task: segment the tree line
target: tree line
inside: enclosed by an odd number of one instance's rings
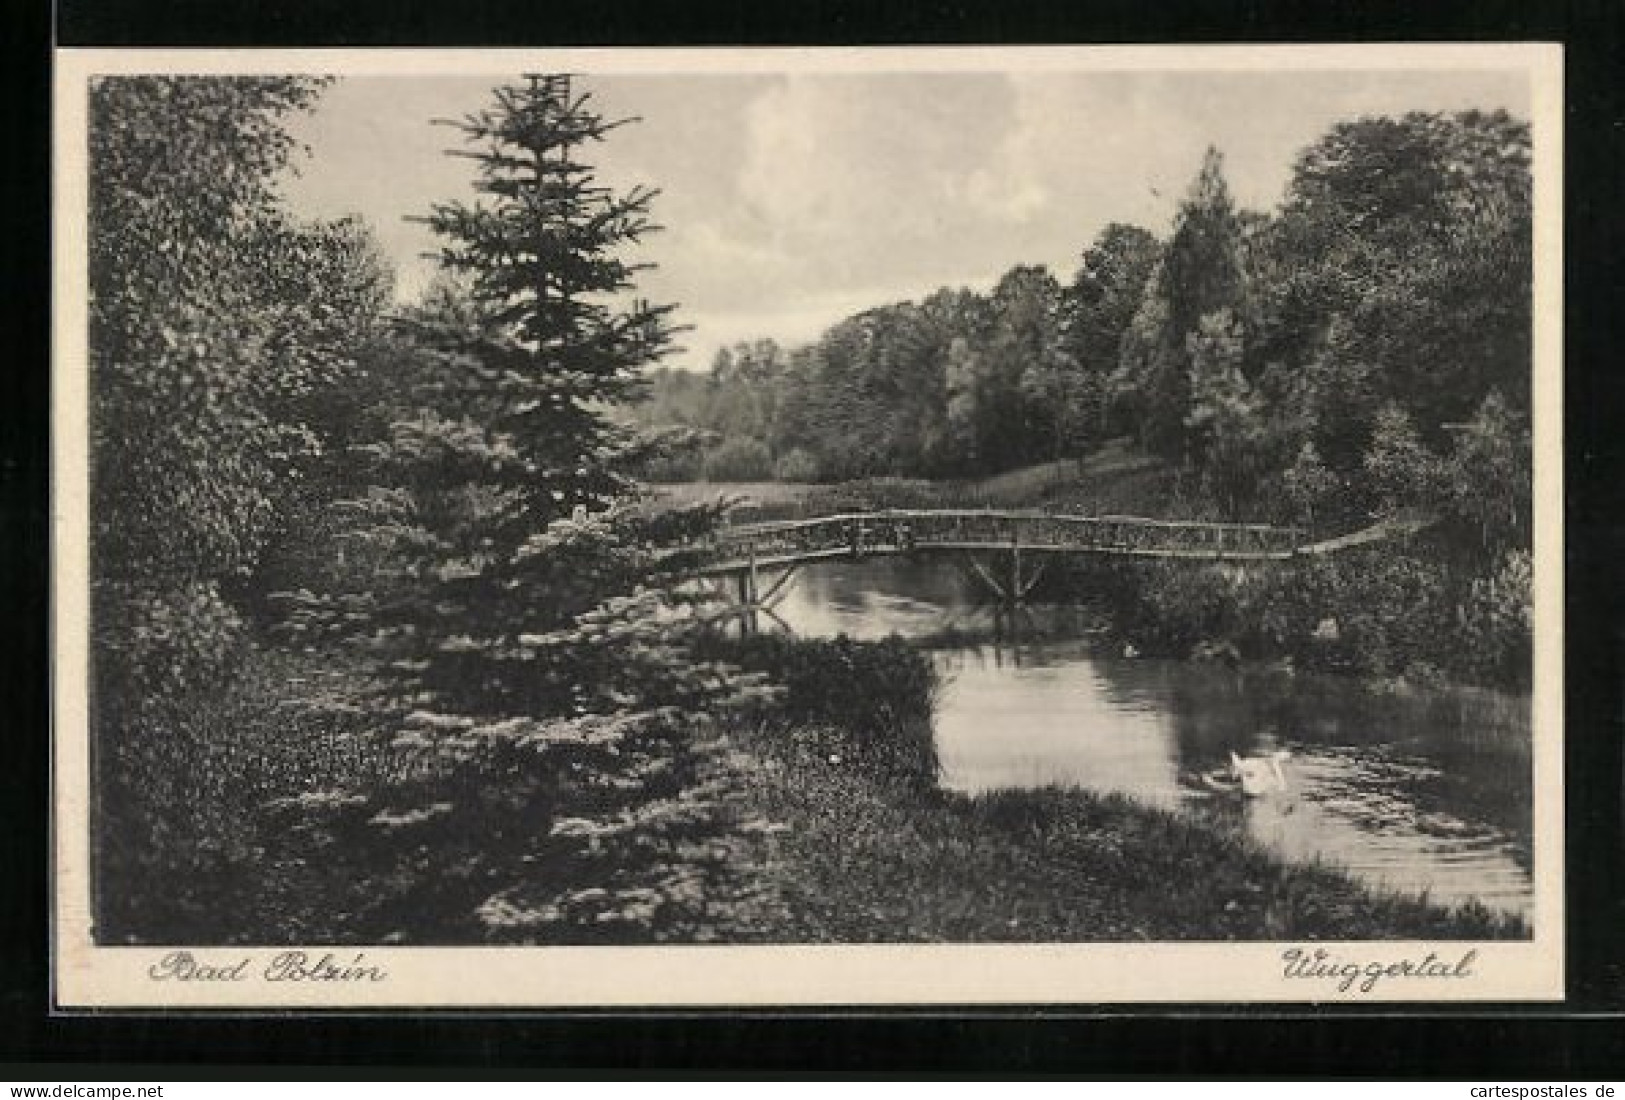
[[[721,350],[707,375],[662,368],[633,420],[647,427],[685,426],[687,446],[646,471],[657,478],[839,480],[878,475],[969,477],[1086,453],[1124,435],[1180,470],[1200,508],[1235,518],[1322,520],[1410,504],[1463,511],[1489,542],[1527,543],[1531,283],[1530,133],[1527,124],[1501,111],[1362,118],[1338,124],[1297,156],[1284,199],[1271,214],[1238,209],[1226,184],[1221,153],[1210,148],[1165,240],[1138,226],[1110,223],[1085,250],[1069,284],[1036,265],[1013,267],[987,295],[945,288],[920,301],[880,306],[841,321],[808,346],[785,349],[768,339]]]

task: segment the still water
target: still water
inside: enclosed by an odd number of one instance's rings
[[[922,640],[944,677],[935,730],[945,786],[966,792],[1062,785],[1126,794],[1153,804],[1236,824],[1289,860],[1333,862],[1373,885],[1417,893],[1448,905],[1475,899],[1492,908],[1532,916],[1530,715],[1527,699],[1461,687],[1386,696],[1336,676],[1240,672],[1218,665],[1124,658],[1098,640],[1098,622],[1082,609],[1034,607],[1009,641],[1008,623],[998,622],[954,565],[884,560],[804,568],[777,613],[798,636],[876,638],[895,634]],[[1202,776],[1227,765],[1230,753],[1255,754],[1284,748],[1286,791],[1251,800],[1214,792]]]

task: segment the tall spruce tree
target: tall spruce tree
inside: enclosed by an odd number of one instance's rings
[[[629,299],[635,275],[649,265],[628,261],[623,253],[656,229],[649,216],[654,191],[640,186],[620,195],[599,184],[580,152],[626,121],[608,121],[594,112],[566,75],[531,75],[518,84],[495,89],[493,105],[454,124],[466,141],[454,154],[475,159],[477,202],[440,202],[424,220],[441,239],[441,265],[460,278],[471,308],[418,315],[411,324],[417,342],[430,358],[427,401],[410,417],[394,423],[386,460],[397,464],[402,485],[418,492],[418,512],[431,520],[417,579],[435,583],[401,592],[397,607],[411,636],[430,644],[412,678],[459,708],[489,708],[500,700],[526,714],[553,709],[561,700],[531,677],[492,677],[493,647],[511,646],[517,635],[568,622],[607,595],[634,588],[643,565],[590,556],[563,571],[540,567],[535,541],[560,518],[601,513],[631,488],[624,473],[630,440],[599,411],[603,404],[626,399],[642,385],[641,370],[670,348],[672,308]]]
[[[496,104],[458,124],[473,147],[483,204],[441,203],[425,220],[443,237],[442,264],[461,278],[441,300],[405,319],[410,340],[397,367],[405,390],[389,411],[383,437],[368,447],[375,482],[347,511],[358,518],[357,539],[392,542],[394,557],[363,592],[289,597],[289,628],[309,638],[351,631],[372,656],[382,687],[370,702],[394,762],[387,783],[319,809],[325,836],[365,825],[378,844],[358,930],[414,940],[628,941],[714,935],[751,831],[735,816],[738,790],[712,721],[720,710],[760,696],[756,679],[694,658],[688,644],[705,623],[705,606],[660,584],[672,565],[660,547],[695,537],[715,515],[703,508],[646,516],[623,506],[629,482],[619,470],[640,456],[595,405],[625,396],[670,341],[669,308],[625,301],[638,269],[620,254],[650,231],[648,189],[617,195],[597,184],[578,151],[618,126],[592,113],[564,76],[534,76],[495,91]]]
[[[589,95],[575,93],[568,75],[531,75],[520,85],[495,90],[496,104],[455,124],[472,148],[456,151],[477,161],[476,189],[485,203],[438,203],[425,221],[444,240],[439,255],[445,268],[468,275],[473,296],[507,340],[481,339],[470,348],[479,362],[479,382],[496,401],[488,426],[511,441],[519,461],[488,472],[496,481],[518,490],[526,521],[533,523],[604,503],[624,486],[607,463],[610,428],[591,403],[624,401],[641,387],[640,370],[670,349],[669,307],[619,301],[647,265],[630,263],[619,253],[655,230],[648,211],[656,192],[639,186],[619,195],[597,183],[592,168],[580,160],[581,149],[631,120],[608,121],[588,108]]]

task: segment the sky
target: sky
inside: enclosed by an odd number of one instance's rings
[[[1165,235],[1210,143],[1222,152],[1227,180],[1239,206],[1267,212],[1280,203],[1296,154],[1340,120],[1415,110],[1506,109],[1526,119],[1531,111],[1527,74],[1518,70],[1386,71],[855,72],[612,74],[582,76],[577,82],[606,117],[639,117],[583,156],[612,188],[643,184],[659,189],[653,216],[665,229],[626,256],[658,265],[639,279],[638,296],[679,305],[677,320],[691,327],[670,363],[703,370],[721,345],[768,336],[788,345],[811,341],[833,322],[868,307],[920,298],[943,286],[986,290],[1015,263],[1040,263],[1068,282],[1084,249],[1105,224],[1126,220]],[[440,200],[472,200],[470,161],[446,155],[460,135],[432,120],[459,117],[486,104],[497,78],[486,76],[349,76],[327,90],[316,109],[290,127],[309,150],[282,188],[291,208],[307,217],[363,216],[397,267],[398,296],[410,301],[432,276],[433,234],[409,220]]]

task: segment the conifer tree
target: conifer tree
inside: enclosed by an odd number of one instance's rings
[[[558,519],[601,513],[631,486],[622,472],[631,442],[598,411],[604,403],[624,399],[639,387],[641,370],[670,348],[669,307],[626,300],[640,269],[623,254],[655,229],[648,212],[655,192],[641,187],[620,195],[599,184],[580,151],[620,125],[595,114],[567,76],[532,75],[517,85],[495,89],[493,105],[455,124],[476,164],[476,203],[440,202],[424,220],[441,239],[441,266],[461,280],[466,308],[417,314],[409,326],[429,361],[419,407],[395,424],[380,457],[394,478],[417,495],[417,513],[428,522],[414,583],[388,610],[429,650],[414,655],[412,678],[458,707],[489,707],[504,678],[491,677],[492,647],[511,646],[518,635],[566,624],[609,594],[634,587],[638,566],[612,576],[613,555],[587,556],[565,570],[540,569],[534,541]],[[523,678],[528,686],[506,702],[529,713],[558,702],[536,697],[535,678]],[[439,643],[449,637],[461,640],[453,651]]]
[[[319,808],[321,836],[370,830],[380,872],[366,892],[368,934],[408,938],[617,941],[716,934],[726,878],[744,866],[751,830],[734,818],[738,795],[712,717],[761,696],[760,679],[696,659],[690,648],[710,609],[662,584],[675,563],[661,547],[693,541],[716,516],[705,508],[648,516],[625,506],[635,448],[597,409],[637,388],[638,376],[670,343],[669,308],[625,301],[637,270],[621,253],[651,231],[648,189],[617,195],[598,184],[577,151],[619,125],[597,117],[564,76],[534,76],[495,91],[495,104],[458,125],[473,146],[481,204],[438,204],[425,221],[442,237],[441,264],[456,276],[432,304],[404,319],[410,339],[396,368],[402,384],[381,439],[366,447],[374,483],[347,510],[357,518],[356,540],[392,540],[394,557],[362,592],[290,595],[288,629],[309,638],[354,633],[380,675],[381,691],[367,702],[390,749],[392,777],[378,788]]]
[[[437,204],[425,221],[442,239],[442,266],[468,277],[473,297],[506,340],[481,339],[470,348],[479,362],[479,384],[497,403],[490,427],[511,441],[519,461],[488,472],[502,484],[518,488],[529,522],[570,514],[577,505],[598,506],[623,487],[604,458],[612,442],[607,422],[591,408],[593,402],[624,401],[641,387],[640,370],[670,349],[669,307],[616,300],[632,289],[634,276],[649,265],[629,263],[620,253],[656,230],[648,213],[656,192],[641,186],[619,195],[598,184],[579,151],[630,120],[607,121],[588,108],[589,96],[575,93],[568,75],[531,75],[522,85],[496,89],[496,104],[455,124],[472,148],[456,151],[477,161],[476,189],[485,202]],[[545,493],[536,492],[539,476],[546,485]]]

